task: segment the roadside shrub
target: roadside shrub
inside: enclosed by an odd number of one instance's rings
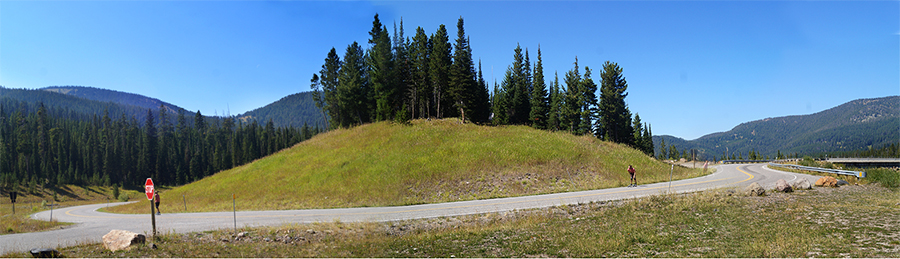
[[[817,164],[811,157],[807,156],[802,159],[802,160],[798,162],[799,165],[804,166],[812,167],[816,167],[818,166]]]
[[[127,193],[123,193],[117,197],[120,202],[125,202],[129,201],[130,198],[128,194]]]
[[[112,198],[117,199],[120,197],[120,191],[118,185],[113,185],[112,194]]]
[[[900,187],[900,171],[888,168],[875,168],[866,170],[866,178],[873,182],[877,182],[882,184],[883,186],[891,188],[896,188]]]

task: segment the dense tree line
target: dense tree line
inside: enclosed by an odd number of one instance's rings
[[[852,151],[842,152],[837,152],[831,153],[831,157],[845,157],[868,158],[896,158],[900,157],[900,142],[894,142],[896,143],[886,144],[880,147],[875,147],[869,146],[869,149],[864,149]]]
[[[398,31],[395,25],[394,40],[389,37],[387,27],[382,24],[376,13],[368,43],[369,47],[365,50],[356,42],[348,45],[342,59],[334,47],[330,50],[320,72],[312,76],[311,85],[316,103],[329,117],[329,128],[346,127],[376,121],[395,120],[404,121],[409,119],[459,117],[466,121],[487,123],[490,111],[489,94],[484,80],[475,72],[469,39],[465,34],[463,18],[458,19],[456,42],[451,45],[445,25],[440,25],[436,32],[429,36],[419,26],[413,39],[405,38],[402,20]]]
[[[131,188],[142,186],[144,178],[152,177],[159,185],[178,185],[197,180],[217,172],[247,163],[309,138],[318,133],[317,129],[307,126],[300,128],[276,128],[271,120],[263,126],[255,122],[244,123],[229,117],[218,119],[209,119],[198,112],[190,115],[183,112],[172,114],[162,107],[157,111],[147,110],[144,121],[122,115],[117,118],[110,116],[108,110],[101,115],[89,115],[89,119],[81,119],[85,115],[76,116],[62,108],[47,109],[43,103],[31,104],[22,102],[10,107],[0,104],[0,183],[7,187],[19,185],[34,186],[55,186],[65,184],[92,185],[116,185]]]
[[[395,25],[393,42],[376,13],[366,51],[356,42],[348,45],[342,59],[335,48],[330,49],[320,71],[312,76],[311,83],[316,103],[329,118],[329,128],[346,127],[376,121],[427,118],[461,117],[463,121],[499,125],[526,125],[541,129],[567,131],[577,135],[592,134],[601,139],[630,145],[652,156],[654,148],[650,126],[642,122],[637,114],[633,117],[625,102],[627,86],[622,69],[618,64],[606,61],[601,72],[600,99],[596,95],[598,88],[592,77],[592,71],[586,66],[582,74],[576,57],[573,70],[566,72],[562,86],[556,74],[551,85],[545,79],[540,47],[537,52],[537,60],[533,68],[528,50],[518,46],[514,49],[513,61],[500,84],[494,83],[492,97],[483,76],[480,62],[476,72],[469,38],[465,34],[463,17],[458,19],[456,42],[451,45],[445,26],[441,25],[429,37],[420,26],[412,39],[404,38],[403,21],[398,31]]]

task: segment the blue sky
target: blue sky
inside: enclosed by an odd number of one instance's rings
[[[365,45],[375,12],[390,29],[402,18],[407,37],[412,37],[417,26],[432,34],[443,23],[454,41],[457,19],[463,16],[476,60],[481,60],[487,81],[499,80],[513,60],[513,50],[517,44],[529,49],[533,62],[540,44],[548,82],[556,71],[561,76],[572,68],[576,55],[581,67],[591,67],[597,81],[603,61],[618,62],[629,84],[627,101],[631,111],[652,125],[654,134],[694,139],[710,133],[730,130],[739,123],[771,117],[814,113],[858,98],[873,98],[900,94],[900,1],[573,1],[451,1],[445,2],[381,1],[0,1],[0,85],[12,88],[38,88],[57,85],[81,85],[135,93],[157,98],[208,115],[238,114],[266,105],[290,94],[309,90],[309,78],[319,70],[327,53],[333,46],[341,53],[353,40]]]

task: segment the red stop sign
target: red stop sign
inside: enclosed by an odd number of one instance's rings
[[[152,200],[154,195],[154,187],[153,182],[151,178],[147,178],[145,184],[145,193],[148,199],[148,200]]]

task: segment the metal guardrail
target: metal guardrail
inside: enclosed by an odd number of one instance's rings
[[[853,171],[821,168],[815,167],[802,166],[798,165],[786,164],[768,163],[769,166],[774,166],[793,169],[811,171],[825,173],[831,173],[845,175],[854,176],[858,178],[866,178],[866,171]]]
[[[742,160],[722,160],[722,163],[728,164],[731,163],[742,163],[740,164],[749,163],[767,163],[773,161],[771,160],[753,160],[746,159]]]

